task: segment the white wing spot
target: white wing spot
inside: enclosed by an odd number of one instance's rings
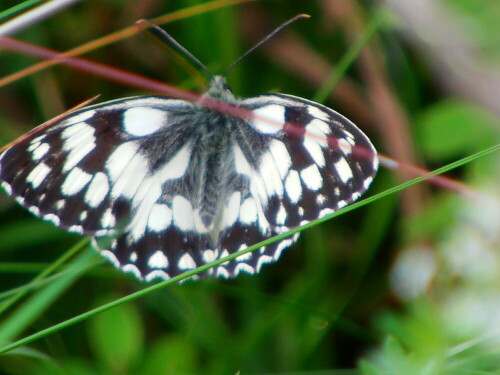
[[[29,212],[30,212],[35,215],[38,216],[40,216],[40,210],[37,208],[39,207],[31,206],[29,207],[28,208]],[[22,202],[18,200],[21,204],[22,204]]]
[[[45,139],[46,135],[41,135],[33,139],[30,143],[30,147],[34,147],[32,149],[28,148],[30,151],[37,147],[38,147],[39,144]]]
[[[27,149],[29,152],[33,152],[33,151],[40,146],[41,142],[35,142],[32,140],[29,145]]]
[[[367,189],[370,185],[373,180],[373,177],[367,177],[363,183],[364,188]]]
[[[135,187],[128,192],[132,194],[132,190],[137,190],[133,195],[132,203],[132,207],[135,211],[134,218],[128,227],[130,235],[134,240],[138,240],[143,237],[147,229],[148,222],[150,213],[154,205],[157,203],[161,196],[162,192],[162,187],[157,174],[150,176],[144,177],[147,173],[147,171],[142,171],[142,174],[136,173],[136,177],[139,181],[128,182]],[[130,185],[125,188],[130,189]],[[142,155],[140,159],[144,159]]]
[[[240,272],[244,272],[248,274],[253,274],[255,273],[255,269],[251,266],[245,263],[238,263],[235,268],[234,273],[235,271],[235,275],[239,274]]]
[[[61,133],[61,136],[64,140],[62,149],[68,152],[66,159],[63,166],[63,171],[69,171],[74,167],[95,148],[95,141],[96,139],[94,135],[95,129],[91,126],[83,122],[70,126]]]
[[[313,105],[307,107],[307,110],[311,116],[315,117],[317,119],[328,122],[330,120],[328,115],[329,114]]]
[[[204,250],[202,255],[205,262],[206,263],[210,263],[216,260],[217,258],[218,253],[217,250]]]
[[[227,279],[230,277],[229,272],[222,266],[221,266],[217,268],[216,276],[219,277],[221,277]]]
[[[284,179],[290,169],[292,163],[290,155],[286,147],[283,142],[277,140],[273,140],[269,146],[269,150],[273,156],[276,167],[280,175],[281,179]]]
[[[160,268],[160,269],[168,267],[169,263],[167,258],[161,250],[157,250],[149,259],[148,262],[148,266],[151,268]]]
[[[329,126],[326,122],[316,119],[313,119],[306,127],[306,137],[311,135],[316,138],[316,140],[325,144],[326,146],[326,141],[327,141],[326,137],[331,133],[331,130]]]
[[[353,176],[352,171],[349,165],[345,159],[341,158],[338,162],[334,164],[337,172],[340,178],[343,183],[347,183]]]
[[[333,213],[336,211],[330,208],[325,208],[323,209],[319,212],[319,213],[318,217],[320,218]]]
[[[186,253],[180,257],[178,264],[178,268],[182,270],[190,270],[196,268],[196,264],[194,260],[190,254],[188,253]]]
[[[184,231],[191,231],[195,229],[194,220],[193,209],[190,201],[182,196],[178,195],[173,198],[172,205],[173,219],[174,224],[180,229]]]
[[[104,213],[101,218],[101,225],[105,228],[111,228],[115,226],[116,224],[116,219],[113,213],[112,212],[111,208],[108,208]]]
[[[256,271],[258,273],[264,264],[272,263],[273,262],[273,258],[271,256],[265,255],[261,255],[258,260],[257,262]]]
[[[12,189],[10,185],[6,182],[2,182],[1,185],[4,189],[8,195],[12,195]],[[1,156],[0,158],[1,160]]]
[[[258,108],[253,111],[256,117],[250,120],[252,124],[258,132],[266,134],[275,134],[282,130],[282,127],[285,122],[285,106],[273,104]]]
[[[125,131],[132,136],[142,137],[156,132],[164,126],[167,122],[167,112],[159,109],[144,107],[135,107],[126,110],[123,115],[123,126]]]
[[[252,176],[252,168],[248,162],[241,149],[239,146],[235,145],[234,148],[234,160],[236,171],[240,174],[250,177]]]
[[[45,164],[44,163],[40,163],[30,172],[26,179],[26,181],[30,183],[31,184],[33,188],[37,188],[42,183],[49,173],[51,169]]]
[[[54,214],[50,213],[43,216],[43,218],[44,220],[51,221],[54,225],[59,226],[60,224],[60,218]],[[79,232],[81,232],[81,228],[80,226],[78,231]]]
[[[293,237],[283,240],[277,245],[274,256],[273,255],[274,260],[277,260],[281,255],[282,251],[286,248],[290,246],[297,240],[298,236],[299,235],[294,235]]]
[[[146,275],[145,279],[148,283],[149,282],[155,279],[162,279],[166,280],[170,279],[170,276],[165,272],[161,270],[154,270]]]
[[[350,145],[355,146],[355,139],[353,135],[349,132],[344,129],[343,132],[345,136],[347,141]]]
[[[303,184],[313,191],[317,191],[321,188],[323,183],[321,175],[316,165],[313,164],[308,167],[300,171],[300,173]]]
[[[110,188],[107,176],[101,172],[97,172],[94,176],[88,188],[84,198],[85,201],[90,207],[95,208],[99,206],[103,202],[106,197],[108,193]]]
[[[309,137],[304,137],[303,142],[303,144],[306,149],[307,150],[314,161],[319,167],[324,167],[326,163],[323,151],[320,146],[319,143]]]
[[[264,186],[267,193],[267,197],[270,197],[274,195],[283,196],[283,182],[277,170],[277,164],[274,159],[272,154],[268,152],[265,152],[261,159],[259,167],[259,173],[261,177],[265,184]]]
[[[61,199],[57,201],[55,205],[56,209],[59,210],[63,209],[65,207],[66,201],[62,199]]]
[[[86,110],[77,115],[73,115],[65,120],[59,125],[62,126],[66,126],[69,124],[75,124],[86,121],[87,120],[94,116],[96,112],[96,110]]]
[[[326,200],[326,196],[322,194],[318,194],[316,197],[316,200],[317,204],[321,206],[324,205],[324,204]]]
[[[101,249],[100,254],[112,263],[116,268],[120,268],[120,263],[117,258],[115,254],[112,251],[108,250],[102,250]],[[96,245],[96,242],[94,242],[94,245]],[[98,246],[95,247],[99,248]]]
[[[172,211],[167,205],[163,204],[154,204],[150,212],[147,225],[150,230],[155,232],[159,232],[166,229],[171,223],[172,219]]]
[[[241,255],[234,259],[238,262],[246,261],[251,259],[252,257],[252,252],[248,252],[246,253]],[[237,251],[240,251],[245,249],[248,248],[248,247],[246,243],[241,245],[240,246]],[[226,251],[227,253],[227,250]]]
[[[253,198],[247,198],[243,203],[240,208],[240,212],[239,217],[241,222],[247,224],[253,223],[257,221],[257,210],[255,202]]]
[[[34,161],[38,161],[39,160],[44,156],[46,155],[50,148],[49,144],[45,143],[42,143],[32,151],[32,158]]]
[[[346,139],[342,138],[338,140],[338,144],[340,149],[343,153],[343,154],[347,156],[351,154],[352,152],[352,148],[350,144]]]
[[[279,225],[284,225],[287,218],[287,213],[285,207],[281,204],[279,209],[276,214],[276,224]]]
[[[86,210],[85,210],[81,212],[79,218],[80,221],[84,221],[87,217],[88,214]]]
[[[298,172],[294,170],[291,170],[288,175],[285,181],[285,186],[286,192],[291,202],[295,204],[299,201],[302,195],[302,188],[301,183]]]
[[[68,196],[74,195],[81,191],[90,181],[92,177],[91,175],[76,167],[70,171],[61,187],[61,191],[63,195]]]
[[[137,148],[133,142],[126,142],[117,147],[108,158],[106,162],[106,167],[112,180],[117,180],[131,160],[137,152]]]
[[[132,264],[125,264],[122,268],[122,270],[123,272],[132,274],[137,278],[142,281],[142,277],[141,273],[137,267],[138,266],[136,266]]]
[[[224,249],[221,253],[219,257],[219,259],[225,258],[225,257],[229,256],[229,253],[227,249]]]
[[[73,225],[69,227],[66,230],[70,232],[81,233],[83,233],[83,227],[80,225]],[[56,226],[59,226],[61,224],[58,222],[54,222]]]
[[[158,174],[161,178],[162,181],[166,181],[170,179],[176,179],[182,177],[185,173],[188,167],[191,155],[191,144],[187,144],[178,151],[175,155],[166,165],[162,167]]]
[[[234,224],[238,217],[240,212],[241,200],[241,192],[238,191],[233,193],[229,199],[227,204],[224,210],[223,217],[223,225],[226,227],[230,227]]]
[[[112,196],[115,197],[122,195],[129,199],[131,199],[137,192],[139,188],[144,189],[145,187],[143,182],[149,171],[147,159],[139,153],[137,151],[136,146],[133,145],[131,141],[118,147],[109,158],[106,164],[111,180],[113,187],[111,191]]]

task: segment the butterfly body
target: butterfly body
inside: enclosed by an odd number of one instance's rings
[[[64,229],[93,237],[95,246],[118,267],[143,279],[168,278],[230,254],[280,233],[333,212],[353,202],[368,188],[376,172],[378,164],[375,150],[364,134],[346,118],[327,107],[291,95],[271,94],[243,99],[236,98],[228,88],[223,77],[215,76],[205,94],[196,102],[153,96],[126,98],[91,106],[71,113],[48,128],[34,133],[6,150],[0,157],[0,178],[6,191],[32,212]],[[298,234],[269,245],[205,272],[214,276],[233,277],[241,272],[256,273],[265,264],[277,260],[283,250],[296,241]],[[225,112],[225,106],[242,110],[243,116]],[[293,133],[286,130],[288,124],[301,131]],[[212,107],[208,102],[222,102],[222,107]],[[365,150],[362,158],[355,149]]]

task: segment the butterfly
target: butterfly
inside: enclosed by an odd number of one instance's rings
[[[337,211],[359,198],[372,182],[378,167],[377,154],[369,139],[348,119],[326,106],[301,98],[284,94],[268,94],[242,99],[234,97],[223,76],[214,76],[202,98],[195,102],[158,96],[141,96],[120,99],[86,107],[64,116],[48,127],[31,132],[0,155],[0,180],[5,191],[35,215],[68,231],[92,237],[94,246],[118,268],[142,280],[167,279],[246,248],[251,245]],[[263,265],[278,260],[283,250],[298,240],[298,233],[210,269],[199,276],[209,275],[230,278],[242,273],[258,273]],[[227,104],[252,115],[240,117],[206,105],[206,100]]]

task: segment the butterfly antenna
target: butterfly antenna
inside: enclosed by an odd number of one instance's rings
[[[306,14],[300,14],[296,16],[283,23],[276,28],[264,38],[248,50],[228,67],[225,71],[223,75],[225,76],[235,66],[244,58],[272,38],[282,30],[292,23],[299,19],[306,18],[310,18],[310,16]]]
[[[168,33],[157,25],[146,19],[144,19],[137,21],[138,25],[146,24],[147,26],[146,30],[156,37],[161,41],[170,46],[190,61],[192,65],[198,68],[206,73],[209,77],[213,77],[213,75],[203,63],[199,60],[184,47],[178,42]]]

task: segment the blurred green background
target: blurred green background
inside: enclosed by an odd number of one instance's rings
[[[257,276],[243,275],[232,281],[209,279],[170,286],[63,329],[0,356],[0,373],[12,374],[342,374],[500,374],[499,155],[493,152],[448,173],[463,184],[457,190],[423,183],[387,197],[303,232],[297,244],[283,253],[279,262],[264,267]],[[301,12],[313,17],[296,23],[241,62],[227,77],[236,95],[249,96],[272,91],[316,99],[327,93],[324,103],[352,119],[372,140],[379,151],[395,159],[431,170],[497,144],[500,138],[500,3],[496,0],[411,0],[363,1],[353,0],[263,1],[216,8],[197,8],[197,13],[162,26],[215,73],[220,73],[253,44],[280,23]],[[78,236],[70,235],[28,214],[3,192],[0,196],[0,347],[141,289],[146,286],[99,260]],[[0,145],[6,144],[35,126],[98,93],[103,101],[150,92],[59,65],[24,77],[0,88]],[[125,28],[142,18],[153,18],[209,2],[192,0],[170,1],[81,1],[47,18],[24,27],[12,37],[61,52]],[[86,58],[193,91],[203,91],[203,83],[193,70],[142,33],[86,54]],[[38,59],[1,49],[0,79],[34,64]],[[383,166],[367,196],[384,191],[413,176]],[[61,257],[67,257],[47,276],[32,280]],[[1,1],[0,12],[25,3]],[[2,13],[4,21],[13,20],[10,14]]]

